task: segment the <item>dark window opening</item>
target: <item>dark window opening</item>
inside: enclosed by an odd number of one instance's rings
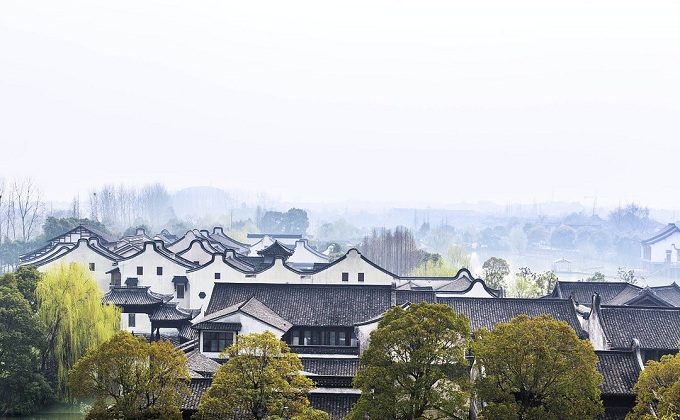
[[[128,327],[132,327],[130,328],[136,327],[136,318],[134,313],[129,313],[128,316]]]
[[[95,263],[89,263],[89,270],[91,271],[95,271]]]
[[[358,281],[360,282],[364,282],[365,279],[364,274],[365,273],[358,273]]]
[[[342,275],[342,281],[345,282],[349,281],[349,273],[347,272],[343,272]]]
[[[214,275],[214,279],[219,280],[221,277],[221,273],[215,273]]]
[[[203,332],[203,347],[202,345],[203,352],[222,352],[228,347],[233,344],[233,332]]]
[[[143,268],[142,266],[138,266],[136,269],[137,276],[138,275],[143,275]]]
[[[176,284],[176,297],[179,299],[183,299],[185,295],[185,284]]]
[[[289,341],[290,345],[297,346],[325,345],[328,346],[356,346],[357,344],[356,339],[353,338],[353,334],[351,330],[342,328],[330,329],[308,328],[298,328],[291,331],[288,341]]]
[[[200,292],[198,296],[199,296],[200,299],[204,299],[206,297],[206,293],[204,292]]]
[[[163,275],[163,267],[157,267],[156,271],[157,273],[157,275]]]

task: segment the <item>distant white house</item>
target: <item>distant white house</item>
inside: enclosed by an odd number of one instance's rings
[[[663,274],[671,278],[680,278],[680,229],[673,223],[669,223],[668,225],[648,239],[641,241],[641,251],[642,267],[651,274]]]

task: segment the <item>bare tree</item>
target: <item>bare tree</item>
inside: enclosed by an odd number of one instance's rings
[[[44,204],[42,201],[42,192],[30,178],[13,182],[13,193],[16,203],[16,207],[18,214],[21,229],[22,241],[27,242],[31,239],[32,235],[44,212]]]

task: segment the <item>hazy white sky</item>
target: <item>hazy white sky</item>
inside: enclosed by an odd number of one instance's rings
[[[0,178],[32,177],[50,198],[66,200],[107,183],[135,185],[160,181],[172,190],[195,185],[260,190],[288,201],[378,200],[424,205],[466,201],[531,202],[549,199],[591,202],[596,195],[601,204],[634,201],[654,207],[679,208],[680,74],[680,1],[635,1],[404,1],[49,1],[3,0],[0,6]]]

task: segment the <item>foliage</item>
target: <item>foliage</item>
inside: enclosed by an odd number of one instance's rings
[[[0,416],[29,414],[52,402],[52,391],[44,377],[38,370],[39,364],[39,349],[45,340],[40,324],[31,310],[28,302],[16,286],[16,280],[12,274],[6,274],[0,280]]]
[[[263,233],[282,234],[299,234],[304,235],[309,225],[309,221],[307,213],[303,209],[292,208],[284,213],[276,211],[266,211],[258,222],[259,226]]]
[[[379,323],[377,329],[371,333],[369,348],[361,355],[360,368],[354,380],[354,385],[362,390],[362,394],[347,418],[353,420],[368,418],[414,419],[427,418],[467,418],[468,382],[468,367],[464,354],[470,332],[469,322],[465,315],[457,313],[447,305],[422,303],[412,305],[405,309],[399,306],[390,309]]]
[[[120,331],[107,341],[96,347],[92,347],[74,366],[69,375],[70,388],[74,396],[94,398],[94,404],[87,418],[124,418],[128,419],[141,418],[181,418],[180,410],[183,396],[188,394],[188,388],[186,384],[190,379],[187,366],[187,359],[183,352],[177,349],[168,341],[156,341],[148,344],[143,337],[136,337],[125,331]]]
[[[602,282],[606,281],[604,274],[600,272],[596,272],[591,276],[589,277],[584,280],[586,282]]]
[[[222,356],[228,356],[229,360],[219,368],[213,379],[212,384],[201,399],[197,416],[201,419],[219,419],[232,417],[236,411],[241,414],[241,418],[259,419],[276,416],[301,416],[309,409],[309,402],[306,396],[314,386],[313,381],[299,373],[303,365],[295,353],[291,353],[286,343],[280,340],[272,332],[266,331],[260,334],[239,335],[237,342],[225,350]]]
[[[542,315],[532,319],[525,315],[520,315],[508,323],[498,324],[492,331],[480,330],[478,339],[473,345],[476,365],[484,371],[476,379],[474,385],[478,398],[488,404],[480,411],[480,419],[539,419],[594,418],[603,413],[599,387],[603,379],[596,369],[597,358],[590,342],[578,338],[573,330],[566,322],[554,320],[548,315]]]
[[[454,227],[447,225],[441,225],[430,229],[429,229],[424,241],[425,244],[431,249],[439,253],[444,253],[453,242],[455,237],[455,231]]]
[[[515,281],[512,288],[512,296],[520,298],[529,298],[538,297],[550,294],[554,288],[558,279],[558,278],[553,271],[546,271],[542,273],[534,273],[529,267],[521,267],[515,277]]]
[[[44,242],[61,235],[70,230],[81,225],[87,225],[98,229],[107,233],[109,233],[105,225],[95,220],[91,220],[87,218],[76,218],[72,217],[66,218],[59,218],[51,216],[48,216],[43,224],[43,232],[42,237]]]
[[[638,284],[638,281],[644,280],[644,277],[635,274],[635,270],[633,269],[628,270],[619,266],[617,272],[617,277],[622,281],[632,284]]]
[[[42,370],[54,376],[55,390],[59,398],[67,399],[69,395],[67,386],[68,372],[79,358],[90,348],[106,341],[120,328],[120,310],[112,305],[102,305],[102,293],[86,265],[73,263],[68,265],[61,264],[49,269],[37,284],[36,293],[38,305],[38,315],[45,327],[47,342],[42,355]]]
[[[508,244],[512,252],[519,254],[523,254],[526,249],[528,241],[528,238],[521,226],[517,225],[511,229],[508,235]]]
[[[42,276],[35,266],[19,266],[14,274],[18,289],[28,302],[33,312],[37,311],[37,301],[35,292],[38,282]]]
[[[680,354],[662,356],[659,362],[652,360],[648,361],[645,368],[640,374],[634,389],[636,396],[636,404],[632,411],[625,419],[630,420],[662,419],[675,420],[680,419]]]
[[[608,218],[618,232],[620,236],[629,237],[639,239],[639,237],[652,229],[654,222],[649,219],[649,208],[640,206],[633,202],[628,204],[624,207],[619,206],[617,209],[613,210],[609,213]]]
[[[471,264],[471,257],[467,250],[464,246],[460,245],[453,245],[448,248],[446,255],[447,261],[456,272],[463,268],[469,268]]]
[[[362,238],[362,233],[360,229],[349,223],[344,219],[339,219],[332,223],[324,223],[317,229],[316,236],[318,239],[326,241],[350,241]]]
[[[492,288],[497,289],[506,286],[505,278],[510,272],[509,264],[503,258],[491,257],[483,263],[484,279],[487,285]]]
[[[576,237],[576,233],[574,229],[566,225],[559,225],[553,232],[551,236],[551,246],[555,248],[562,249],[573,249]]]
[[[411,271],[420,264],[422,253],[418,248],[414,236],[410,230],[399,225],[392,234],[391,229],[374,229],[371,235],[365,237],[360,248],[361,252],[372,261],[387,270],[399,275],[405,275]]]

